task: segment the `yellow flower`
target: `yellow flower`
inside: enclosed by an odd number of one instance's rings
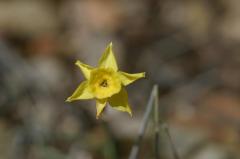
[[[128,103],[128,96],[124,86],[126,86],[138,79],[145,77],[145,73],[141,73],[131,74],[119,71],[118,72],[118,67],[116,62],[112,48],[112,42],[107,47],[105,51],[99,61],[98,67],[95,68],[77,61],[75,64],[80,68],[86,80],[82,82],[70,97],[68,97],[66,101],[69,102],[76,100],[91,99],[96,98],[96,107],[97,111],[96,118],[98,118],[108,102],[110,106],[117,110],[127,112],[132,115],[131,109]]]

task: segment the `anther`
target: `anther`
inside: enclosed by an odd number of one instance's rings
[[[108,85],[107,80],[103,80],[100,84],[100,86],[104,87],[108,87]]]

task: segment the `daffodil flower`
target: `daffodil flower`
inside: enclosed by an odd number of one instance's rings
[[[145,73],[139,73],[131,74],[123,72],[118,70],[117,62],[116,62],[112,48],[112,42],[107,47],[99,61],[98,65],[99,66],[95,68],[78,61],[75,64],[79,67],[83,74],[86,80],[81,83],[71,96],[67,98],[66,102],[71,102],[75,100],[96,99],[96,110],[97,108],[96,118],[98,119],[101,113],[105,109],[107,102],[113,108],[120,111],[127,112],[132,116],[132,112],[130,107],[128,103],[128,96],[127,92],[124,87],[137,80],[141,78],[145,77]]]

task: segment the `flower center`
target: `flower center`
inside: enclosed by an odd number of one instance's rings
[[[108,83],[106,79],[104,79],[100,84],[101,87],[108,87]]]
[[[108,68],[109,69],[103,68],[98,68],[94,70],[91,73],[89,81],[89,85],[93,94],[94,94],[96,98],[101,99],[110,97],[115,94],[119,92],[121,88],[121,82],[117,74],[118,73],[113,70]]]

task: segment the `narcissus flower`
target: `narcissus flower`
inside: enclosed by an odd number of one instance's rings
[[[139,73],[131,74],[123,72],[118,70],[117,62],[116,62],[112,48],[112,42],[107,47],[99,61],[98,65],[99,66],[95,68],[78,61],[75,63],[81,70],[86,80],[81,83],[71,96],[67,98],[66,102],[71,102],[75,100],[96,99],[96,110],[97,108],[96,118],[98,118],[105,107],[107,103],[113,108],[120,111],[127,112],[132,115],[131,109],[128,103],[128,96],[126,91],[124,87],[137,80],[141,78],[145,77],[145,73]]]

